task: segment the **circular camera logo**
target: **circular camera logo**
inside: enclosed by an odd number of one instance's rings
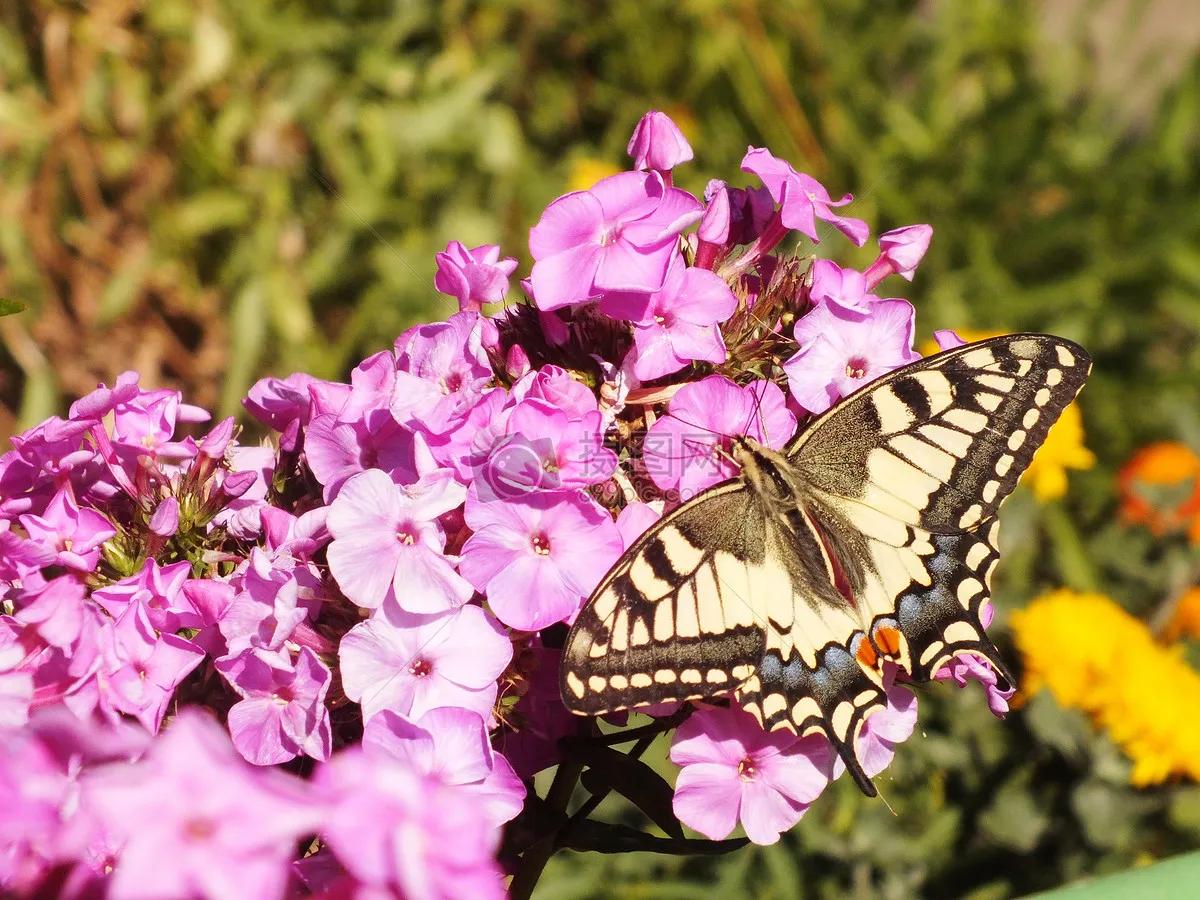
[[[561,489],[561,479],[552,464],[556,459],[552,443],[546,438],[530,439],[518,434],[507,438],[496,446],[482,463],[475,467],[475,485],[480,500],[509,500],[532,493]]]

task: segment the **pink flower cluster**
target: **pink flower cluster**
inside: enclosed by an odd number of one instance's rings
[[[495,248],[450,244],[439,257],[435,288],[458,301],[457,314],[409,330],[336,383],[301,374],[258,381],[243,405],[275,438],[263,445],[242,441],[231,418],[204,429],[209,414],[127,373],[20,436],[0,459],[0,886],[11,892],[102,890],[115,897],[324,895],[489,896],[502,894],[501,831],[530,801],[533,774],[557,763],[592,732],[563,708],[555,686],[563,629],[624,549],[675,503],[734,474],[725,447],[739,433],[780,448],[806,421],[869,380],[914,359],[912,306],[874,293],[888,275],[911,279],[932,234],[920,224],[882,234],[877,258],[864,272],[773,252],[794,231],[817,243],[826,226],[864,245],[868,225],[834,211],[849,203],[763,149],[749,149],[742,165],[762,186],[710,182],[702,199],[674,185],[671,169],[693,157],[690,145],[666,115],[648,113],[628,146],[637,168],[553,201],[529,234],[534,263],[520,302],[509,293],[516,262]],[[736,706],[699,705],[673,736],[677,818],[708,837],[723,838],[740,822],[752,841],[774,842],[842,771],[824,738],[768,734]],[[899,685],[859,739],[868,773],[881,772],[916,723],[916,699]],[[998,715],[1007,708],[986,666],[967,659],[940,674],[951,681],[982,680]]]

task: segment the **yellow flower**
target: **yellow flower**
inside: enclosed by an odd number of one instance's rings
[[[1178,774],[1200,780],[1200,719],[1194,713],[1200,706],[1200,675],[1183,660],[1179,648],[1165,648],[1154,640],[1147,626],[1104,595],[1079,593],[1064,589],[1043,595],[1012,616],[1013,634],[1026,666],[1024,697],[1045,687],[1062,706],[1080,709],[1090,714],[1134,762],[1130,781],[1137,786],[1156,784]]]
[[[1067,469],[1083,470],[1093,468],[1097,458],[1084,444],[1084,433],[1082,416],[1077,405],[1073,403],[1065,408],[1060,418],[1050,429],[1045,441],[1035,454],[1021,479],[1033,489],[1036,499],[1046,502],[1059,498],[1067,493]]]
[[[578,157],[571,162],[566,185],[568,191],[588,190],[603,178],[616,174],[621,171],[619,167],[609,162],[590,157]]]
[[[1043,503],[1060,498],[1067,493],[1067,469],[1083,470],[1093,468],[1097,458],[1084,444],[1084,433],[1082,416],[1078,407],[1073,402],[1064,411],[1058,422],[1053,426],[1022,477],[1022,481],[1033,489],[1035,497]],[[956,329],[958,336],[969,343],[1000,335],[1005,332],[971,329]],[[922,343],[919,350],[925,356],[938,352],[937,342],[931,339]]]

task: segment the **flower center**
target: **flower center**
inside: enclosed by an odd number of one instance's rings
[[[659,313],[654,316],[654,322],[661,327],[666,328],[670,328],[674,322],[674,317],[668,313]]]
[[[847,377],[858,379],[865,376],[868,366],[867,362],[863,357],[856,356],[847,361],[845,372]]]
[[[534,535],[531,539],[531,544],[536,554],[542,556],[546,556],[550,554],[550,542],[548,537],[542,533]]]
[[[428,676],[432,671],[432,666],[430,662],[423,658],[417,658],[409,665],[409,671],[412,676],[418,678],[423,678]]]
[[[398,543],[406,545],[413,545],[416,541],[415,529],[411,523],[402,523],[398,528],[396,534],[396,539]]]
[[[754,759],[748,756],[739,762],[737,770],[738,776],[744,781],[749,781],[754,780],[757,776],[758,770]]]
[[[443,394],[448,394],[456,392],[462,389],[463,383],[463,378],[461,373],[457,372],[453,372],[439,380]]]
[[[191,818],[184,823],[183,832],[185,837],[191,840],[200,841],[205,841],[212,837],[216,831],[215,823],[211,820],[207,818]]]
[[[616,224],[611,227],[604,230],[600,235],[599,242],[601,246],[608,246],[614,243],[620,238],[622,227],[620,224]]]

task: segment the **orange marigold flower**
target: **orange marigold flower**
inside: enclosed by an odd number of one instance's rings
[[[1079,593],[1064,588],[1035,598],[1027,608],[1011,615],[1014,635],[1027,669],[1023,693],[1027,695],[1046,687],[1061,706],[1077,708],[1089,713],[1134,762],[1130,781],[1138,787],[1158,783],[1178,774],[1200,780],[1200,721],[1194,714],[1200,706],[1200,675],[1184,661],[1179,648],[1167,648],[1156,642],[1147,626],[1104,595]]]
[[[1118,490],[1121,502],[1120,513],[1127,522],[1144,525],[1158,535],[1186,529],[1192,541],[1200,543],[1200,457],[1184,444],[1168,441],[1151,444],[1136,452],[1117,475]]]
[[[1163,632],[1163,639],[1171,643],[1183,638],[1200,639],[1200,587],[1192,587],[1185,592],[1176,603],[1172,616]]]

